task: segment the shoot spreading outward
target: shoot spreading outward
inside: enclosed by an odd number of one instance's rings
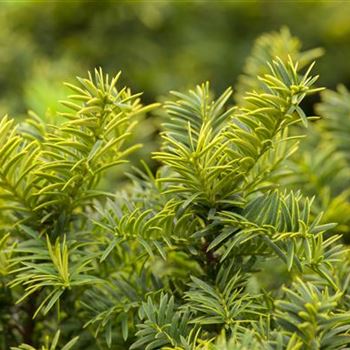
[[[207,82],[187,92],[172,92],[170,101],[163,104],[141,105],[140,95],[120,86],[119,74],[112,79],[100,69],[77,85],[67,84],[73,93],[64,104],[63,122],[49,125],[31,111],[27,120],[17,125],[9,116],[0,120],[0,304],[0,349],[27,350],[112,349],[171,350],[295,350],[334,350],[350,348],[350,257],[346,244],[350,230],[350,215],[338,219],[337,210],[350,214],[349,187],[350,94],[343,86],[336,92],[322,92],[323,102],[316,108],[325,118],[312,123],[301,108],[304,98],[319,91],[311,62],[321,54],[320,50],[301,52],[299,42],[284,29],[280,33],[268,34],[257,41],[235,92],[230,87],[216,98]],[[111,174],[142,146],[133,143],[140,119],[154,109],[164,113],[160,149],[152,154],[158,168],[155,173],[144,163],[130,171],[129,182],[112,179]]]

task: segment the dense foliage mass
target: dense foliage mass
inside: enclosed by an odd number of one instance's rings
[[[63,103],[66,109],[60,116],[66,120],[49,125],[32,112],[24,122],[17,124],[7,116],[0,121],[0,219],[1,225],[0,256],[0,349],[26,350],[113,349],[213,350],[274,349],[330,350],[347,349],[350,345],[350,257],[346,244],[349,231],[349,178],[350,94],[343,86],[337,92],[323,91],[317,110],[323,117],[320,122],[307,117],[302,108],[304,98],[319,92],[311,61],[320,55],[320,49],[301,52],[298,42],[285,30],[258,38],[235,92],[237,103],[233,103],[231,87],[215,98],[207,82],[187,92],[172,92],[168,102],[143,106],[138,95],[119,85],[119,75],[112,78],[99,69],[85,79],[78,78],[78,85],[67,84],[73,93]],[[162,110],[163,118],[161,149],[152,155],[160,165],[154,174],[145,163],[129,172],[130,182],[104,192],[99,185],[140,146],[130,141],[140,117],[155,109]]]

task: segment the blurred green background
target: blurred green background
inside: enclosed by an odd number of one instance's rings
[[[344,1],[139,1],[128,2],[112,1],[75,1],[19,1],[1,2],[0,7],[1,30],[0,35],[0,112],[17,117],[22,115],[30,108],[43,117],[53,117],[59,105],[56,101],[64,96],[62,81],[73,81],[74,75],[85,76],[87,71],[101,65],[106,72],[113,73],[123,70],[123,82],[132,87],[133,91],[144,91],[144,102],[157,100],[171,89],[185,89],[206,80],[211,80],[214,91],[222,91],[227,85],[234,85],[256,37],[267,31],[278,30],[283,26],[289,27],[292,34],[298,36],[304,44],[303,48],[324,47],[326,54],[317,65],[321,85],[333,88],[340,82],[350,86],[350,1]]]

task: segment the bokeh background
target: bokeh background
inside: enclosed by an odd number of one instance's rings
[[[319,61],[317,67],[321,85],[333,88],[340,82],[350,86],[350,1],[345,1],[175,1],[74,1],[18,1],[0,2],[0,29],[0,113],[21,118],[30,108],[44,118],[54,118],[56,110],[60,108],[57,101],[66,94],[61,81],[72,81],[75,75],[85,76],[87,71],[101,65],[106,72],[114,73],[122,69],[124,82],[132,87],[134,91],[144,91],[143,101],[148,102],[160,99],[171,89],[186,89],[205,80],[211,80],[213,90],[221,91],[229,85],[235,84],[256,37],[265,32],[279,29],[283,26],[289,27],[291,33],[301,39],[305,48],[324,47],[326,54]]]

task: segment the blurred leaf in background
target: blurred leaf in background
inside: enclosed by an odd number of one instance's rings
[[[350,68],[346,59],[350,53],[350,22],[348,18],[350,1],[309,1],[287,2],[258,0],[246,2],[219,2],[197,1],[175,2],[171,1],[153,2],[148,1],[126,2],[105,1],[93,2],[80,0],[72,2],[5,2],[0,5],[2,29],[0,33],[0,43],[2,50],[0,61],[0,111],[7,111],[17,115],[24,113],[30,108],[39,113],[53,112],[56,108],[53,95],[61,96],[61,89],[56,83],[74,75],[81,75],[99,65],[112,74],[122,69],[127,84],[137,90],[146,91],[144,99],[150,101],[172,89],[182,89],[209,79],[219,92],[228,84],[235,83],[243,63],[250,51],[254,39],[263,32],[278,30],[283,26],[288,26],[293,34],[303,39],[306,49],[312,47],[324,47],[328,55],[319,63],[320,84],[333,88],[340,80],[346,85],[350,85]],[[51,112],[46,110],[46,106],[51,107]]]

